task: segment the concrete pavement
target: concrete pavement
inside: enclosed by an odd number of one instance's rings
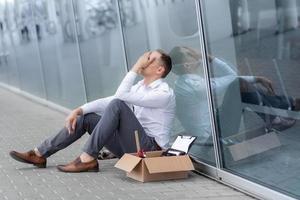
[[[32,148],[48,136],[55,133],[63,126],[65,115],[0,88],[0,108],[1,112],[0,119],[0,129],[1,133],[0,142],[0,199],[7,200],[9,199],[14,200],[39,200],[43,199],[50,200],[100,199],[121,200],[131,199],[148,200],[165,199],[163,200],[186,199],[241,200],[249,200],[253,198],[215,181],[194,173],[191,173],[189,178],[184,180],[168,181],[145,183],[140,183],[127,178],[124,172],[115,168],[116,159],[103,161],[99,161],[100,167],[100,173],[91,173],[69,174],[57,171],[56,165],[65,163],[71,161],[81,152],[81,148],[88,136],[87,135],[63,151],[59,152],[48,159],[47,169],[39,169],[32,166],[17,162],[8,156],[10,150],[26,151]]]

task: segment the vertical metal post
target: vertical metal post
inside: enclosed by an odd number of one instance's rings
[[[216,126],[214,109],[212,92],[211,91],[211,87],[209,75],[209,70],[205,40],[204,26],[203,19],[203,14],[201,9],[202,7],[200,0],[195,0],[195,1],[197,16],[198,27],[200,47],[203,63],[204,73],[206,85],[207,96],[209,107],[210,118],[212,134],[216,164],[216,166],[219,170],[222,166],[221,159],[220,146],[218,142],[218,136]]]
[[[122,47],[123,53],[124,51],[123,57],[124,55],[125,65],[125,70],[127,73],[130,69],[129,68],[128,58],[125,46],[125,40],[123,28],[122,23],[121,10],[119,2],[119,0],[116,0],[117,6],[117,13],[119,20],[119,25],[121,37]]]
[[[73,23],[75,34],[75,39],[77,50],[79,60],[81,76],[83,82],[83,86],[85,97],[84,95],[85,101],[86,103],[88,100],[87,94],[86,81],[84,74],[82,61],[80,49],[78,37],[79,36],[77,28],[77,22],[78,18],[75,14],[76,9],[75,9],[74,5],[73,0],[69,0],[71,1],[72,10],[73,14],[73,20],[70,20],[74,22]]]
[[[14,53],[16,66],[17,77],[17,81],[16,88],[17,86],[20,91],[21,89],[21,80],[19,67],[19,62],[17,58],[17,53],[12,33],[11,26],[8,28],[8,24],[7,22],[7,27],[6,31],[7,31],[9,35],[10,41],[11,42],[10,45]],[[6,10],[10,8],[8,6],[9,4],[8,0],[5,0],[5,11],[4,11],[5,13],[9,11]],[[14,5],[18,2],[14,2],[13,4],[13,8],[15,8],[16,5]],[[12,58],[13,60],[13,55]]]
[[[41,75],[42,82],[42,86],[44,95],[44,97],[47,101],[48,97],[48,94],[45,81],[45,73],[43,67],[42,59],[41,56],[40,47],[38,42],[37,33],[35,25],[36,19],[34,13],[33,13],[35,8],[33,4],[35,2],[31,0],[30,2],[30,6],[32,13],[31,11],[32,22],[34,22],[33,27],[34,30],[36,30],[32,32],[35,33],[35,40],[36,38],[35,42],[36,42],[38,56]]]

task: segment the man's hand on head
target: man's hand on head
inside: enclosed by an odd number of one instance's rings
[[[132,68],[131,71],[135,72],[139,74],[140,74],[142,70],[146,68],[152,63],[155,61],[155,58],[150,59],[151,52],[147,52],[145,53],[141,56],[139,58],[135,64]]]

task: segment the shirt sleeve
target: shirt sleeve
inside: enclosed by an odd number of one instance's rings
[[[225,92],[230,84],[236,79],[236,76],[222,76],[224,77],[211,78],[211,86],[214,91],[215,89],[215,91],[220,93],[221,92]]]
[[[117,96],[115,97],[127,102],[137,106],[155,108],[162,108],[166,106],[171,99],[172,95],[172,93],[171,91],[163,90],[154,90],[152,91],[147,93],[135,92],[128,92],[120,94]]]
[[[221,77],[223,76],[227,78],[224,79],[228,79],[229,76],[237,76],[245,80],[250,83],[255,83],[256,81],[256,80],[255,76],[238,76],[236,72],[234,71],[230,65],[220,59],[216,58],[213,61],[214,72],[215,74],[213,75]]]
[[[238,76],[241,78],[245,80],[250,83],[255,83],[256,81],[256,80],[255,76]]]
[[[116,97],[118,97],[125,93],[130,92],[131,89],[137,76],[137,73],[136,73],[132,71],[131,71],[126,74],[126,75],[123,79],[117,90],[115,94]]]
[[[107,106],[115,97],[113,96],[108,96],[110,97],[102,98],[98,99],[91,102],[85,104],[80,107],[82,109],[83,113],[83,115],[89,113],[95,112],[96,113],[103,113],[103,112]]]
[[[214,58],[212,62],[213,74],[214,72],[214,77],[218,77],[232,75],[237,75],[236,71],[234,71],[230,65],[220,59],[216,58]]]

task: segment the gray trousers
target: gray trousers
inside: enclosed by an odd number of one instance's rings
[[[148,136],[134,114],[128,106],[122,101],[118,99],[113,99],[105,110],[102,116],[92,113],[87,114],[83,116],[78,117],[74,133],[70,134],[66,128],[61,129],[59,133],[47,139],[37,147],[38,151],[46,158],[60,150],[65,148],[77,140],[88,131],[90,135],[82,150],[97,159],[99,152],[104,146],[119,158],[125,153],[132,153],[137,151],[135,141],[134,131],[138,129],[141,148],[145,151],[150,151],[159,150],[160,148],[153,137]]]

